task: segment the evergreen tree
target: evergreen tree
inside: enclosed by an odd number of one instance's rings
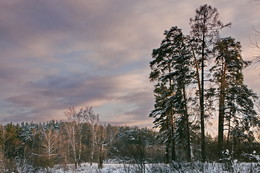
[[[218,86],[217,92],[218,91],[219,106],[218,113],[219,113],[218,117],[219,121],[218,126],[218,153],[219,159],[221,159],[223,150],[224,140],[224,131],[225,119],[227,122],[228,129],[227,138],[228,142],[231,134],[232,134],[233,138],[237,135],[249,131],[250,127],[257,125],[258,121],[254,107],[253,100],[257,98],[256,94],[252,90],[248,89],[244,83],[242,70],[249,65],[250,61],[243,61],[241,54],[241,47],[240,43],[235,41],[235,39],[229,37],[221,39],[216,43],[215,48],[216,56],[215,65],[211,69],[212,72],[214,72],[214,80]],[[238,127],[242,125],[242,128]],[[242,133],[238,133],[239,130]]]
[[[154,123],[157,127],[159,125],[162,131],[167,134],[166,137],[168,142],[171,141],[172,147],[172,154],[173,160],[175,156],[174,147],[174,139],[184,140],[187,147],[187,160],[190,161],[191,159],[190,144],[190,134],[188,106],[188,99],[186,95],[186,88],[191,82],[193,74],[191,70],[191,59],[192,55],[187,45],[188,40],[182,33],[181,29],[176,27],[172,27],[169,31],[165,31],[165,38],[162,42],[160,48],[153,50],[153,56],[154,60],[150,64],[152,71],[150,77],[151,81],[157,80],[158,83],[155,87],[156,100],[155,109],[150,116],[156,118]],[[181,137],[179,136],[181,133],[185,134]]]
[[[205,117],[204,98],[204,75],[205,61],[209,59],[212,55],[212,48],[215,42],[218,38],[218,33],[220,29],[226,26],[231,25],[229,24],[225,25],[218,19],[219,15],[216,8],[212,8],[211,6],[206,4],[202,6],[196,10],[196,14],[194,18],[190,19],[191,29],[192,29],[191,34],[193,43],[191,44],[195,61],[196,69],[197,80],[199,92],[200,98],[199,96],[200,104],[200,111],[201,145],[201,149],[202,161],[205,161],[206,157],[205,148],[205,125],[204,121]],[[202,73],[199,75],[199,67]]]
[[[4,159],[5,165],[5,170],[9,172],[17,172],[16,160],[15,160],[18,155],[19,155],[20,151],[21,142],[18,137],[18,133],[20,129],[18,125],[15,125],[11,123],[10,123],[5,126],[4,133],[3,138],[4,136],[3,147],[5,161]]]

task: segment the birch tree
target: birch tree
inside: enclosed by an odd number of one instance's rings
[[[64,112],[67,118],[68,122],[65,122],[64,124],[68,138],[68,142],[70,147],[71,147],[73,155],[73,157],[75,168],[80,165],[81,154],[82,140],[82,133],[80,129],[79,128],[78,116],[76,111],[74,107],[70,107],[69,109]]]
[[[52,157],[57,155],[57,148],[58,144],[59,132],[56,130],[49,128],[47,128],[41,127],[41,132],[43,136],[42,146],[44,150],[44,153],[46,153],[48,159],[51,159]]]
[[[98,114],[94,114],[92,107],[85,106],[87,107],[80,109],[79,114],[78,112],[78,117],[81,122],[88,123],[90,125],[91,133],[91,156],[90,163],[92,166],[93,159],[94,161],[94,156],[97,143],[98,128],[99,124],[99,116]]]

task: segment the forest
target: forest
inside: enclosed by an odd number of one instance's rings
[[[222,168],[214,171],[240,172],[233,164],[238,163],[253,163],[248,171],[255,172],[259,171],[260,154],[260,102],[257,94],[245,84],[243,70],[251,66],[253,62],[243,59],[241,43],[231,36],[221,37],[221,30],[231,28],[231,23],[224,24],[220,19],[217,9],[206,4],[196,9],[194,18],[190,19],[191,34],[185,35],[178,26],[174,26],[164,32],[164,38],[158,48],[152,50],[152,59],[149,64],[151,71],[149,78],[154,88],[154,108],[148,116],[153,119],[154,127],[150,128],[119,126],[101,123],[99,115],[95,113],[92,107],[88,106],[82,108],[70,107],[63,112],[67,120],[61,121],[52,120],[48,122],[37,123],[31,122],[26,122],[15,124],[11,123],[0,125],[0,172],[38,172],[42,171],[53,172],[52,168],[57,167],[65,172],[71,169],[78,170],[84,163],[95,164],[101,171],[105,164],[113,164],[134,165],[134,170],[124,167],[124,172],[185,172],[186,168],[195,172],[207,172],[213,168],[205,168],[206,163],[221,164]],[[217,123],[217,130],[214,134],[209,128]],[[158,167],[162,163],[169,166]],[[149,170],[146,165],[150,165]]]
[[[163,163],[167,162],[165,155],[166,145],[163,136],[157,131],[153,129],[123,126],[116,126],[101,124],[98,115],[94,113],[92,107],[85,107],[77,110],[73,106],[64,112],[67,117],[67,121],[51,121],[44,123],[26,123],[14,124],[10,123],[5,125],[0,125],[0,159],[1,157],[0,168],[0,172],[31,172],[50,171],[55,165],[59,165],[58,169],[66,171],[71,167],[76,170],[86,163],[93,164],[98,162],[98,169],[102,169],[104,164],[113,163],[126,164],[132,164],[136,166],[133,172],[145,172],[145,165]],[[244,139],[238,141],[235,149],[230,153],[225,152],[225,159],[222,163],[231,163],[231,160],[236,160],[240,162],[251,162],[259,163],[260,144],[252,139]],[[206,148],[211,150],[207,153],[206,162],[213,162],[218,159],[217,144],[217,139],[207,134],[205,140]],[[200,137],[199,133],[191,133],[192,141],[191,145],[192,149],[192,162],[201,161],[200,150]],[[171,170],[181,167],[180,163],[184,163],[187,158],[185,148],[182,143],[176,143],[176,159]],[[158,166],[154,166],[153,171]]]

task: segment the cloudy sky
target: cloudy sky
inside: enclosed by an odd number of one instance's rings
[[[2,0],[0,5],[0,123],[28,121],[45,121],[53,119],[65,119],[64,110],[71,106],[78,108],[85,106],[93,106],[95,112],[99,114],[103,122],[127,125],[151,126],[152,119],[147,116],[153,108],[153,85],[148,79],[150,71],[149,65],[152,49],[158,48],[163,36],[163,32],[173,26],[181,27],[186,35],[190,33],[189,19],[195,15],[195,9],[206,2],[219,10],[221,20],[225,23],[232,22],[232,27],[223,31],[222,36],[229,35],[242,42],[244,55],[247,59],[260,54],[259,50],[254,48],[250,42],[250,38],[254,41],[260,40],[255,34],[252,28],[260,28],[260,2],[256,0],[210,0],[206,1],[196,0],[94,0]],[[250,70],[246,70],[246,83],[260,94],[260,71],[257,66]]]

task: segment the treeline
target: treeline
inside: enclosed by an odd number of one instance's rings
[[[232,25],[230,23],[224,24],[219,18],[218,10],[206,4],[199,7],[195,12],[195,16],[190,19],[191,33],[186,36],[179,27],[175,26],[164,32],[164,38],[159,47],[152,51],[152,55],[150,79],[154,84],[155,105],[150,117],[154,117],[154,126],[160,129],[160,135],[164,139],[165,149],[165,156],[168,162],[178,160],[178,153],[181,149],[185,155],[184,160],[191,162],[194,158],[193,154],[195,144],[200,144],[200,160],[204,162],[211,159],[211,153],[217,150],[218,156],[213,160],[224,161],[227,157],[227,152],[230,157],[235,158],[243,151],[241,143],[255,141],[255,136],[254,131],[259,133],[260,123],[259,111],[255,110],[255,105],[258,98],[257,94],[244,83],[244,79],[243,70],[252,63],[243,59],[241,54],[242,50],[240,42],[231,37],[221,37],[220,31]],[[211,130],[207,128],[218,121],[217,140],[213,142],[216,146],[209,146],[212,140],[207,139],[206,132]]]
[[[98,115],[94,113],[91,107],[85,107],[78,111],[74,108],[70,108],[64,112],[67,117],[67,121],[51,121],[44,123],[26,123],[15,124],[11,123],[4,125],[0,125],[0,172],[36,172],[43,169],[47,170],[57,164],[66,171],[68,164],[74,164],[75,169],[83,163],[87,162],[91,164],[94,162],[98,164],[99,168],[102,168],[104,162],[135,164],[139,165],[141,170],[145,168],[145,163],[159,163],[166,162],[165,153],[165,142],[160,133],[148,128],[144,128],[106,125],[100,123]],[[240,141],[236,150],[232,154],[234,159],[242,161],[257,161],[253,156],[260,152],[260,144],[249,140]],[[217,140],[206,134],[206,145],[211,151],[208,155],[209,162],[217,160]],[[200,148],[199,133],[192,134],[193,141],[191,145],[193,160],[200,160]],[[176,161],[181,161],[185,160],[185,148],[180,144],[176,144]],[[226,153],[229,158],[231,153]]]
[[[65,111],[67,121],[51,121],[44,123],[30,123],[26,122],[18,124],[11,123],[4,125],[0,125],[0,172],[28,172],[36,172],[42,169],[47,169],[57,165],[66,170],[68,164],[74,164],[75,168],[79,167],[82,163],[89,162],[91,165],[93,162],[98,163],[99,168],[102,168],[103,161],[112,161],[128,163],[144,163],[144,161],[163,160],[162,149],[160,143],[156,138],[158,132],[145,128],[132,127],[105,125],[100,123],[99,116],[93,112],[92,107],[87,107],[77,110],[73,107]]]

